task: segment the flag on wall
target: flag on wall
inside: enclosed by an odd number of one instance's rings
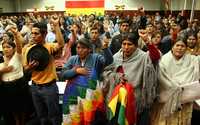
[[[104,14],[104,0],[66,0],[65,3],[66,12],[72,14],[80,15],[81,14],[98,14],[96,15],[100,14]]]

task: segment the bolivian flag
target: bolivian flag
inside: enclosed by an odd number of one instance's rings
[[[104,13],[104,0],[66,0],[65,3],[66,12],[71,14],[75,14],[77,15],[84,14],[82,15],[86,14],[88,15],[91,14],[98,14],[96,15],[100,14],[103,15]]]
[[[127,83],[123,83],[125,84],[118,84],[115,88],[110,99],[108,104],[109,112],[109,120],[117,116],[117,123],[120,125],[133,125],[136,121],[136,108],[135,103],[134,90],[131,84]],[[119,106],[119,107],[117,106],[118,104]]]

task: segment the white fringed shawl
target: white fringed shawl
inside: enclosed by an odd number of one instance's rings
[[[163,112],[165,116],[169,116],[172,113],[176,111],[177,111],[177,109],[181,107],[181,103],[180,101],[182,92],[183,92],[181,87],[179,86],[195,81],[199,80],[199,73],[200,57],[192,56],[194,55],[185,54],[181,59],[177,60],[174,57],[170,51],[162,57],[160,62],[159,65],[160,68],[159,73],[159,80],[160,96],[160,100],[163,100],[160,102],[165,102],[164,107],[162,111]]]

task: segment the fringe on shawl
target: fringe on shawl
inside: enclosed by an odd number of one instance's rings
[[[169,101],[168,99],[167,102],[166,101],[161,111],[161,113],[164,117],[168,117],[169,116],[179,109],[181,109],[182,105],[181,107],[181,98],[182,92],[183,90],[179,87],[175,88],[177,89],[173,89],[171,94],[170,95]]]
[[[110,97],[111,99],[112,93],[115,88],[120,82],[120,78],[122,74],[118,73],[120,72],[117,73],[117,68],[119,67],[113,64],[112,64],[110,65],[105,68],[104,67],[103,78],[103,89],[102,87],[103,92],[106,105],[107,105],[108,105],[109,101]],[[109,118],[109,111],[108,113],[109,109],[108,106],[106,106],[106,111],[107,109],[106,113],[108,120]]]
[[[142,96],[141,100],[139,100],[135,101],[139,103],[137,103],[138,111],[139,113],[143,111],[145,107],[146,108],[150,108],[154,102],[157,96],[158,96],[157,92],[158,88],[158,64],[153,64],[149,56],[148,55],[145,61],[145,64],[143,78],[142,95]]]
[[[117,71],[117,66],[114,66],[114,64],[112,64],[108,66],[104,69],[103,76],[103,91],[105,98],[106,103],[107,103],[112,93],[112,92],[117,85],[119,82],[120,84],[120,77],[119,73],[115,72]]]
[[[159,79],[160,83],[164,82],[163,79],[164,79],[174,85],[170,86],[166,86],[169,88],[166,90],[160,90],[158,101],[161,103],[163,103],[163,107],[161,111],[161,114],[165,117],[169,116],[179,109],[181,108],[181,98],[183,89],[179,86],[175,84],[173,84],[173,81],[170,81],[169,76],[161,69],[158,71],[163,75],[160,75]]]

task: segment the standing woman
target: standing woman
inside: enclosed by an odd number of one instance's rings
[[[75,124],[78,125],[96,125],[105,124],[105,116],[103,102],[103,97],[101,96],[102,90],[98,81],[101,80],[101,74],[105,66],[106,66],[112,63],[113,59],[112,54],[109,48],[108,47],[108,38],[103,44],[103,55],[92,53],[92,46],[91,42],[87,39],[85,38],[81,38],[83,39],[78,40],[76,48],[77,52],[77,55],[75,55],[69,58],[64,67],[62,74],[64,80],[68,80],[68,83],[65,89],[65,91],[63,101],[63,125]]]
[[[152,111],[151,120],[151,125],[191,125],[192,109],[193,101],[189,101],[183,103],[182,99],[183,95],[185,89],[181,86],[187,85],[185,84],[191,85],[192,82],[200,80],[199,79],[200,74],[199,76],[200,57],[188,54],[186,52],[187,47],[186,40],[181,38],[178,38],[172,47],[171,51],[162,56],[161,60],[159,64],[160,69],[159,76],[159,102],[155,103],[154,107]]]
[[[156,89],[155,91],[157,84],[157,65],[160,58],[160,54],[158,50],[151,42],[151,41],[146,39],[145,43],[147,46],[149,51],[145,52],[138,48],[138,42],[139,36],[137,32],[132,32],[134,33],[125,33],[123,37],[122,38],[122,43],[121,48],[113,57],[114,60],[112,65],[111,65],[105,69],[104,74],[105,78],[110,82],[105,83],[106,87],[104,88],[110,88],[108,89],[108,93],[106,96],[106,101],[109,99],[114,87],[119,83],[120,79],[119,75],[114,73],[115,69],[119,69],[117,68],[122,67],[124,71],[124,79],[122,76],[122,79],[128,81],[134,88],[134,93],[136,101],[135,100],[136,103],[137,125],[148,125],[149,123],[149,110],[152,103],[153,103],[156,96]],[[132,114],[132,119],[135,117],[133,117],[134,112]],[[112,118],[111,120],[111,125],[112,123]]]
[[[0,64],[0,72],[1,92],[1,101],[2,109],[2,112],[7,112],[11,113],[14,117],[16,125],[24,125],[24,115],[25,107],[27,107],[26,102],[28,98],[28,85],[25,81],[24,78],[22,62],[21,63],[22,57],[21,58],[22,50],[22,44],[23,38],[19,32],[17,31],[16,27],[11,27],[10,30],[12,32],[15,42],[11,39],[7,41],[3,41],[2,45],[4,62]]]
[[[2,43],[10,40],[13,41],[14,39],[12,33],[8,32],[4,32],[6,33],[3,33],[2,42],[1,40],[0,47],[0,63],[3,62],[3,56]]]

